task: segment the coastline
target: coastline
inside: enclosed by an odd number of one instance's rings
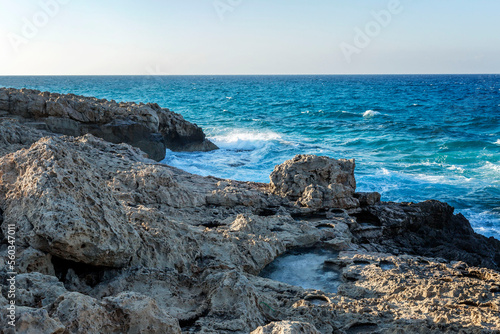
[[[235,181],[194,175],[149,159],[138,149],[126,144],[113,144],[88,134],[75,137],[50,134],[51,129],[37,123],[42,118],[32,103],[19,113],[8,96],[8,106],[0,121],[2,144],[0,163],[0,200],[3,239],[2,260],[9,256],[5,241],[10,224],[16,224],[16,287],[18,291],[16,321],[19,326],[38,328],[44,333],[98,331],[98,325],[112,332],[133,332],[148,328],[149,332],[264,333],[282,328],[300,328],[301,333],[355,332],[361,330],[388,332],[425,330],[429,333],[448,331],[478,332],[500,330],[499,310],[500,306],[500,241],[475,234],[468,221],[445,203],[430,201],[415,204],[381,202],[377,193],[356,193],[355,161],[300,155],[275,167],[269,184]],[[292,248],[328,248],[338,253],[338,258],[329,260],[340,274],[341,281],[337,293],[305,289],[259,277],[259,271]],[[93,110],[92,103],[98,106],[106,102],[95,100],[84,107]],[[3,309],[9,302],[4,295],[0,300]],[[63,119],[71,118],[70,113],[56,115]],[[383,263],[392,263],[391,269],[383,269]],[[101,128],[109,122],[98,123]]]

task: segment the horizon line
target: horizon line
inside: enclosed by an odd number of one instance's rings
[[[8,75],[0,74],[0,77],[67,77],[71,76],[75,77],[80,76],[80,77],[91,76],[105,76],[109,77],[132,76],[142,77],[146,76],[155,77],[180,76],[371,76],[375,76],[390,75],[394,76],[417,75],[500,75],[500,71],[499,73],[367,73],[345,74],[347,73],[339,74],[157,74],[86,74],[37,74],[33,75],[27,74],[10,74]]]

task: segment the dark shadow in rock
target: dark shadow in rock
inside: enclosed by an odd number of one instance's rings
[[[333,215],[342,215],[346,212],[342,209],[330,209],[328,212]]]
[[[500,286],[493,286],[490,288],[490,292],[495,293],[500,293]]]
[[[338,252],[317,248],[296,248],[285,253],[278,257],[261,271],[260,276],[292,285],[299,286],[305,289],[311,289],[320,290],[326,292],[336,293],[337,289],[341,282],[339,271],[334,267],[324,264],[326,260],[338,257]]]
[[[379,218],[373,214],[367,211],[362,211],[362,212],[351,214],[351,215],[355,217],[358,223],[359,224],[363,226],[369,225],[376,226],[381,226],[382,224]]]
[[[370,323],[357,323],[350,326],[350,328],[345,332],[348,334],[356,334],[373,333],[378,330],[378,326],[376,324]]]
[[[326,212],[324,212],[318,211],[320,212],[308,213],[296,213],[292,214],[292,217],[297,221],[317,222],[325,220],[327,220],[327,216]]]
[[[52,255],[52,262],[57,278],[66,285],[69,283],[67,278],[69,269],[73,270],[80,280],[88,286],[93,288],[100,283],[105,280],[106,273],[111,272],[116,272],[116,269],[107,267],[100,267],[87,264],[83,263],[76,262],[64,259]]]
[[[488,280],[490,277],[479,271],[473,270],[471,270],[467,272],[463,272],[463,276],[480,280]]]
[[[210,309],[207,307],[203,307],[205,308],[202,308],[201,312],[197,312],[195,315],[188,317],[184,319],[178,319],[179,323],[179,325],[181,328],[183,332],[198,332],[200,327],[196,325],[196,322],[201,318],[206,317],[209,313]]]
[[[258,216],[266,217],[268,216],[272,216],[276,215],[277,211],[276,209],[266,208],[262,208],[264,209],[260,209],[257,213]]]
[[[201,226],[203,226],[211,229],[212,228],[216,228],[222,226],[224,226],[224,224],[223,224],[218,221],[209,221],[211,222],[206,222],[201,224]]]
[[[303,298],[307,301],[314,305],[322,306],[323,305],[327,305],[331,302],[330,301],[326,296],[316,295],[313,295]]]

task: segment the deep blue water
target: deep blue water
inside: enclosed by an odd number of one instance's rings
[[[500,239],[500,75],[432,75],[382,76],[168,76],[164,77],[144,76],[103,77],[93,76],[71,77],[0,77],[0,86],[35,89],[92,96],[120,101],[154,102],[182,114],[187,119],[203,127],[208,136],[220,146],[222,150],[206,153],[167,153],[166,163],[198,174],[265,182],[274,166],[300,153],[320,154],[338,158],[355,158],[357,165],[356,175],[359,191],[379,191],[385,201],[421,201],[427,199],[436,199],[448,202],[469,219],[477,232]]]

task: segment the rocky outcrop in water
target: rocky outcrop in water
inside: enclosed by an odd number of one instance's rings
[[[10,116],[17,116],[28,124],[40,129],[45,129],[55,133],[74,136],[80,136],[86,134],[92,134],[113,143],[126,143],[139,148],[148,154],[150,158],[159,161],[164,159],[166,148],[176,151],[207,151],[217,149],[215,145],[206,139],[202,129],[195,125],[184,120],[182,116],[160,106],[154,103],[141,103],[108,101],[104,99],[99,99],[68,94],[61,94],[25,89],[0,88],[0,113],[6,113]]]
[[[6,283],[7,225],[16,225],[16,289],[16,311],[17,333],[371,333],[458,333],[500,332],[500,286],[498,241],[473,233],[468,222],[445,203],[433,201],[414,204],[381,202],[378,193],[355,193],[354,161],[311,156],[299,156],[275,168],[269,184],[243,182],[193,175],[149,159],[139,150],[126,144],[113,144],[88,134],[82,137],[52,136],[16,121],[2,120],[0,124],[1,143],[0,158],[0,279]],[[337,292],[307,289],[260,277],[259,272],[281,255],[296,248],[307,249],[327,249],[336,254],[324,262],[325,270],[336,270],[339,279]],[[0,319],[0,333],[14,333],[3,315]],[[4,288],[0,297],[0,307],[4,311],[9,301]]]
[[[323,207],[327,207],[350,208],[359,206],[359,201],[354,197],[356,186],[354,175],[355,164],[354,160],[335,160],[324,157],[318,157],[310,155],[299,155],[290,160],[276,167],[270,176],[272,192],[276,194],[291,200],[302,206],[317,209]]]

